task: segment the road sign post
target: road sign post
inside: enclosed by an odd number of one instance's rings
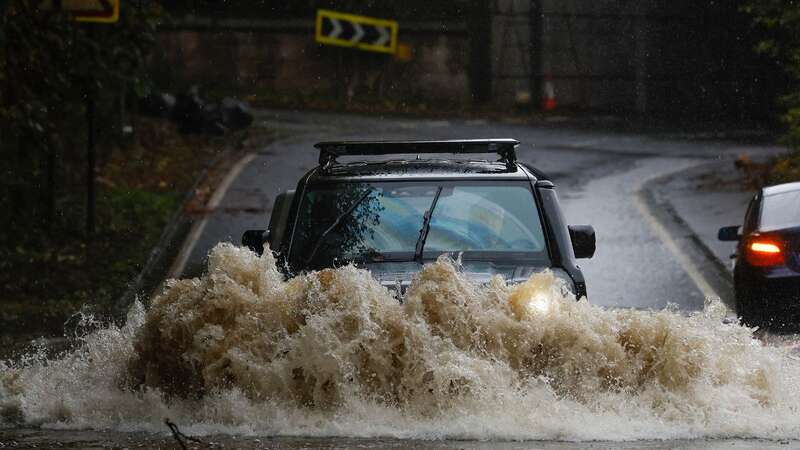
[[[42,0],[37,6],[40,10],[49,11],[62,11],[70,14],[75,21],[82,22],[107,23],[114,23],[118,21],[120,8],[120,0]]]
[[[315,40],[320,44],[354,48],[365,51],[394,54],[397,48],[398,22],[391,20],[381,19],[328,10],[320,9],[317,11]]]
[[[93,90],[94,86],[90,86],[87,90],[86,97],[87,146],[87,198],[86,221],[86,230],[87,236],[91,238],[95,230],[95,206],[96,202],[95,183],[96,162],[95,161],[95,102]]]
[[[38,5],[39,9],[65,12],[71,15],[72,19],[78,22],[87,22],[89,38],[94,39],[94,23],[110,24],[119,21],[120,0],[45,0]],[[87,82],[85,94],[86,102],[87,144],[87,165],[86,232],[87,238],[91,239],[95,229],[96,180],[95,135],[95,110],[96,104],[94,83],[90,76]],[[94,59],[94,51],[90,52]]]

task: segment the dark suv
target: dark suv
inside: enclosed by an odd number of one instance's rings
[[[585,280],[575,258],[591,258],[595,249],[594,229],[590,226],[566,226],[553,184],[537,169],[516,161],[515,147],[520,143],[512,139],[486,140],[344,142],[323,142],[316,145],[320,152],[319,165],[301,178],[296,189],[282,193],[276,198],[268,230],[250,230],[244,233],[242,243],[260,254],[266,242],[277,255],[287,274],[339,266],[350,262],[367,269],[385,286],[403,292],[423,263],[431,261],[445,253],[461,260],[465,274],[478,281],[488,281],[491,276],[500,273],[509,283],[524,281],[534,272],[550,268],[578,297],[586,295]],[[499,154],[499,161],[430,158],[431,154],[482,154]],[[340,163],[337,158],[358,156],[358,162]],[[397,155],[389,160],[385,155]]]

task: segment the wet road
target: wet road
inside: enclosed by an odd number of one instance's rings
[[[312,144],[324,140],[351,139],[440,139],[510,137],[523,142],[517,153],[520,160],[531,163],[549,175],[557,185],[569,224],[592,224],[597,232],[597,253],[593,259],[581,261],[587,278],[590,300],[596,304],[643,308],[662,308],[670,302],[687,311],[702,308],[705,296],[714,295],[727,299],[730,294],[706,279],[706,260],[684,256],[692,244],[659,224],[658,205],[649,204],[640,193],[644,184],[650,180],[716,159],[731,159],[743,152],[757,153],[776,149],[735,143],[691,140],[686,135],[644,134],[573,129],[563,126],[533,126],[472,120],[418,120],[279,111],[263,111],[258,119],[284,136],[247,161],[240,173],[234,178],[214,212],[206,218],[198,239],[187,256],[183,275],[196,275],[202,270],[207,251],[220,241],[238,242],[242,230],[266,227],[273,200],[280,191],[294,187],[301,176],[316,165],[318,154]]]
[[[187,442],[188,448],[217,448],[306,450],[311,449],[338,450],[358,449],[381,450],[574,450],[580,449],[609,450],[667,450],[693,450],[697,449],[710,450],[718,449],[733,450],[757,448],[765,450],[795,448],[790,441],[773,441],[757,439],[683,440],[656,440],[623,442],[615,441],[575,442],[547,442],[543,441],[525,442],[483,442],[452,440],[442,441],[383,439],[292,437],[278,438],[243,436],[216,436],[203,436],[198,442]],[[19,430],[11,432],[0,429],[0,449],[55,448],[86,449],[117,448],[156,448],[163,449],[180,448],[179,444],[167,433],[160,435],[145,433]],[[58,445],[53,444],[54,439],[58,439]]]

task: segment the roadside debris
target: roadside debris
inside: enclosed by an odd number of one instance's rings
[[[172,433],[173,436],[183,450],[187,450],[187,447],[185,441],[189,441],[201,444],[204,442],[194,437],[188,436],[181,432],[176,424],[172,422],[169,418],[165,418],[164,422],[168,427]]]
[[[250,107],[246,102],[228,97],[224,98],[219,102],[209,102],[201,96],[199,87],[195,85],[187,91],[174,96],[168,93],[154,92],[140,99],[139,104],[140,111],[146,115],[163,118],[168,118],[177,125],[181,133],[190,134],[222,135],[227,132],[247,128],[253,123],[253,115]]]
[[[763,186],[766,182],[771,164],[767,163],[760,163],[753,161],[748,154],[743,153],[738,156],[734,162],[736,169],[744,175],[744,182],[747,187],[753,188]]]

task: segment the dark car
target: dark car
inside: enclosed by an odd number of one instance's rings
[[[525,280],[534,272],[550,269],[578,296],[586,296],[586,284],[575,259],[592,257],[595,249],[594,230],[589,226],[566,226],[553,185],[541,171],[516,161],[515,147],[520,143],[512,139],[487,140],[340,142],[323,142],[316,145],[320,152],[320,164],[301,178],[296,189],[282,193],[276,198],[268,230],[248,230],[242,237],[243,244],[260,253],[267,242],[288,274],[352,263],[370,270],[375,278],[389,288],[404,291],[421,265],[446,253],[461,260],[465,274],[482,283],[498,273],[511,283]],[[499,161],[464,159],[465,154],[499,154]],[[337,159],[356,156],[358,160],[344,163]],[[433,158],[433,154],[450,154],[449,159]]]
[[[736,309],[743,322],[752,326],[769,325],[780,326],[797,324],[800,313],[800,182],[762,188],[751,200],[746,213],[743,226],[732,226],[720,228],[718,238],[724,241],[738,241],[734,273]]]

